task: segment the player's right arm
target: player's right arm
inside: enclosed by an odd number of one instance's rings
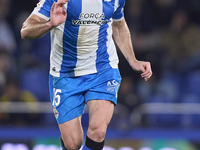
[[[21,35],[22,39],[33,39],[42,37],[44,35],[52,29],[63,23],[66,20],[67,14],[65,9],[63,9],[64,5],[70,0],[59,0],[56,2],[54,2],[51,8],[50,16],[50,20],[48,21],[34,14],[31,14],[26,20],[23,24],[21,31]]]

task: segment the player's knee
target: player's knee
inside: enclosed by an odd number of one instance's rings
[[[66,146],[65,146],[67,150],[79,150],[81,148],[81,144],[83,143],[78,143],[73,142],[66,144]]]
[[[70,138],[66,139],[64,137],[63,141],[64,143],[64,147],[68,150],[79,150],[81,147],[83,139],[82,138],[74,139],[68,139]]]
[[[104,140],[106,132],[105,130],[96,130],[95,135],[96,133],[96,135],[100,142],[101,141],[102,141],[103,138]]]
[[[94,140],[99,142],[103,140],[105,137],[106,132],[106,128],[96,127],[89,127],[88,134],[88,135],[94,139]]]
[[[67,150],[79,150],[81,147],[81,145],[77,146],[79,145],[75,145],[71,144],[67,147]]]

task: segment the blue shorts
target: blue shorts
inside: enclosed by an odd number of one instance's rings
[[[55,77],[51,75],[49,75],[49,83],[50,97],[53,109],[54,114],[56,118],[58,124],[60,124],[75,118],[83,114],[86,102],[90,100],[94,100],[96,99],[112,101],[116,106],[117,102],[117,95],[119,86],[121,81],[121,77],[118,69],[106,69],[102,71],[94,74],[93,74],[76,77]]]

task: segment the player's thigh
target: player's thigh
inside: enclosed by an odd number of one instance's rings
[[[74,143],[76,145],[80,145],[82,143],[83,139],[83,132],[81,122],[81,116],[78,117],[63,123],[59,124],[59,128],[61,133],[62,138],[65,144],[68,145],[72,143]]]
[[[89,108],[89,127],[96,129],[98,128],[102,128],[102,130],[106,130],[107,127],[110,122],[111,119],[113,114],[114,108],[114,103],[110,101],[106,100],[91,100],[87,102],[88,110]]]

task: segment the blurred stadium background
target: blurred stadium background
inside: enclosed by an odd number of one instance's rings
[[[125,13],[125,17],[131,32],[135,52],[138,59],[152,62],[153,76],[148,82],[144,82],[140,77],[140,75],[131,70],[121,53],[118,51],[120,62],[119,67],[123,78],[119,93],[118,105],[115,110],[114,115],[108,130],[105,150],[200,150],[200,25],[200,0],[126,0]],[[38,0],[0,0],[0,150],[59,150],[59,138],[60,134],[49,104],[48,79],[50,41],[48,34],[40,39],[32,40],[22,40],[20,37],[20,30],[23,22],[35,7]],[[88,121],[87,107],[82,119],[84,131],[87,129]]]

